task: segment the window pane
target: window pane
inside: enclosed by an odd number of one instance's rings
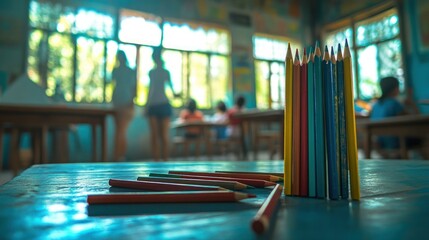
[[[107,83],[106,81],[105,96],[105,101],[107,102],[111,102],[114,87],[115,87],[112,81],[112,72],[116,64],[116,57],[118,49],[118,44],[114,41],[108,41],[107,44],[107,52],[106,75]]]
[[[378,70],[379,65],[377,59],[377,48],[375,45],[371,45],[358,51],[359,75],[359,86],[360,90],[361,98],[366,99],[370,99],[378,95],[380,91],[378,85]]]
[[[64,35],[57,33],[53,33],[49,38],[49,52],[48,67],[49,71],[47,81],[47,88],[46,92],[50,97],[54,94],[59,94],[58,96],[68,101],[72,101],[73,87],[73,60],[74,52],[72,40],[69,35]]]
[[[230,47],[229,34],[225,29],[203,26],[205,25],[186,23],[179,23],[165,22],[163,26],[164,33],[163,42],[163,47],[181,50],[196,51],[211,52],[223,54],[228,54],[230,51]]]
[[[254,46],[254,56],[256,59],[273,60],[284,61],[286,54],[288,43],[291,43],[291,48],[294,52],[296,48],[300,49],[303,47],[295,41],[280,37],[268,37],[264,35],[260,35],[256,34],[253,38]]]
[[[208,56],[204,54],[194,53],[189,53],[190,65],[189,83],[190,91],[190,97],[195,99],[199,108],[210,108],[210,102],[209,95],[207,78],[208,60]]]
[[[397,14],[396,10],[391,10],[387,12],[373,18],[363,21],[357,23],[357,46],[365,46],[372,43],[389,39],[397,37],[399,33],[399,23]]]
[[[264,61],[260,61],[256,60],[255,63],[256,85],[256,102],[257,108],[264,109],[270,108],[269,107],[269,97],[270,99],[269,92],[269,66],[268,62]]]
[[[141,44],[155,46],[159,46],[161,41],[161,30],[160,26],[161,22],[161,18],[153,15],[135,11],[129,10],[121,10],[119,35],[119,39],[124,42]]]
[[[83,9],[79,9],[75,17],[75,26],[73,30],[74,33],[84,33],[88,35],[93,37],[104,38],[113,38],[114,24],[114,20],[111,14],[107,14],[101,13],[91,10]]]
[[[74,9],[70,7],[59,4],[44,2],[31,1],[30,5],[29,16],[30,26],[34,27],[56,31],[61,32],[70,32],[75,20],[74,13]]]
[[[333,32],[328,33],[326,38],[325,41],[325,45],[330,46],[328,47],[334,46],[335,50],[336,48],[337,50],[338,44],[341,44],[342,49],[344,49],[345,43],[346,38],[350,47],[353,47],[353,42],[352,29],[351,27],[347,27]]]
[[[380,78],[391,76],[397,77],[400,83],[400,91],[404,90],[404,73],[402,60],[401,49],[402,48],[400,39],[396,39],[391,41],[386,42],[379,45],[380,61]]]
[[[153,49],[150,47],[147,47],[143,46],[139,48],[139,61],[138,70],[137,91],[137,95],[136,104],[140,105],[144,105],[146,103],[148,95],[150,81],[149,76],[149,72],[152,68],[153,70],[154,64],[152,58]]]
[[[162,56],[165,62],[165,68],[170,72],[170,76],[175,93],[183,93],[184,89],[184,80],[182,72],[182,68],[187,66],[183,62],[183,55],[180,51],[164,50]],[[166,93],[169,98],[173,107],[181,107],[183,104],[183,99],[179,98],[174,98],[170,88],[168,88]]]
[[[271,83],[270,82],[271,88],[271,92],[272,108],[277,108],[275,109],[281,108],[284,106],[285,88],[285,76],[284,63],[274,62],[272,63],[271,64],[271,75],[270,79]]]
[[[47,42],[48,38],[47,34],[39,30],[35,30],[30,32],[29,39],[29,47],[28,60],[27,58],[28,63],[28,67],[27,72],[30,79],[39,84],[46,87],[46,82],[43,84],[41,79],[47,79]],[[44,77],[40,75],[44,73]]]
[[[104,64],[104,42],[82,37],[77,38],[77,59],[78,65],[77,72],[76,95],[76,102],[103,102]]]
[[[228,81],[229,71],[229,63],[227,57],[223,56],[218,56],[214,55],[210,57],[210,81],[209,81],[211,89],[211,100],[212,106],[215,106],[217,101],[221,100],[226,101]]]

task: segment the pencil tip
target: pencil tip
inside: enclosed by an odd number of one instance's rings
[[[256,198],[257,197],[256,194],[247,194],[248,198]]]
[[[347,37],[345,40],[345,47],[348,48],[349,47]]]
[[[329,52],[328,46],[326,44],[325,47],[325,52]]]
[[[255,187],[248,185],[247,184],[246,188],[251,189],[255,189]]]

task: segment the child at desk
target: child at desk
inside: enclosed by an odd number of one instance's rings
[[[198,110],[197,109],[197,104],[195,100],[190,98],[186,105],[185,109],[182,110],[179,115],[179,120],[182,122],[203,121],[204,120],[204,116],[202,112]],[[185,138],[192,139],[197,138],[199,137],[201,133],[199,128],[197,127],[187,127],[186,130],[185,134]]]
[[[380,80],[380,86],[382,93],[381,97],[373,104],[370,116],[371,120],[378,120],[410,113],[409,109],[406,110],[404,106],[396,99],[399,94],[399,82],[397,78],[393,77],[386,77]],[[383,149],[395,149],[399,148],[399,140],[397,137],[381,136],[376,140],[379,147]],[[414,146],[419,144],[420,140],[413,138],[406,138],[406,146]]]
[[[216,106],[216,111],[211,120],[212,122],[222,124],[226,124],[228,123],[228,119],[227,108],[224,102],[219,100]],[[216,139],[221,140],[226,139],[227,137],[227,127],[225,126],[217,126],[215,129],[215,133]]]
[[[234,115],[235,114],[243,111],[245,103],[245,97],[241,95],[236,98],[234,107],[233,107],[229,110],[228,111],[229,125],[228,132],[228,136],[231,137],[235,138],[239,136],[240,134],[240,126],[241,120],[236,118]]]

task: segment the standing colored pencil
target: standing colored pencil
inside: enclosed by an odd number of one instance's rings
[[[257,174],[270,175],[277,176],[282,178],[284,177],[284,173],[272,172],[261,172],[245,171],[216,171],[214,172],[225,173],[236,173],[253,174]]]
[[[308,196],[308,91],[307,68],[307,60],[306,51],[304,47],[301,69],[300,103],[301,104],[300,109],[300,142],[300,196]]]
[[[328,175],[329,195],[330,199],[338,199],[339,195],[338,182],[338,173],[336,153],[336,133],[335,116],[334,83],[332,71],[332,63],[330,60],[328,47],[326,45],[325,50],[324,58],[322,63],[323,67],[323,72],[324,80],[323,78],[325,93],[325,117],[327,128],[326,136],[327,150],[328,162],[327,160],[328,171]]]
[[[352,66],[351,61],[351,57],[349,48],[347,40],[346,40],[344,52],[344,86],[346,119],[347,141],[347,154],[349,163],[350,175],[351,197],[355,200],[360,200],[360,188],[358,168],[358,156],[357,149],[356,128],[354,107],[353,86]]]
[[[224,177],[204,176],[191,175],[179,174],[166,174],[154,173],[150,173],[149,176],[159,177],[174,178],[196,179],[206,179],[210,180],[229,181],[234,181],[248,185],[253,186],[251,187],[263,188],[268,186],[272,186],[277,185],[273,182],[263,180],[253,179],[236,178]]]
[[[252,174],[232,173],[221,173],[205,172],[201,172],[181,171],[169,171],[169,173],[176,174],[194,175],[201,176],[208,176],[227,177],[236,178],[255,179],[264,180],[268,181],[275,182],[283,180],[281,177],[270,175],[256,174]]]
[[[300,75],[301,70],[299,56],[299,52],[297,48],[296,50],[294,63],[293,70],[293,120],[292,139],[292,170],[293,168],[292,177],[292,191],[293,195],[300,196],[300,176],[299,178],[300,172],[300,136],[301,132],[300,131],[300,84],[301,80]]]
[[[338,86],[337,65],[337,61],[335,57],[334,50],[333,46],[331,46],[331,57],[332,67],[333,85],[334,89],[333,93],[334,105],[334,117],[335,125],[334,123],[335,135],[335,158],[336,162],[335,163],[337,176],[337,180],[338,198],[341,196],[340,179],[340,146],[339,125],[339,120],[338,103],[339,99],[338,94]]]
[[[308,71],[307,77],[308,85],[307,83],[308,93],[308,193],[309,197],[316,197],[316,166],[315,144],[316,146],[315,137],[315,110],[314,105],[315,107],[314,70],[314,52],[310,49],[309,60],[307,65]]]
[[[256,233],[260,234],[264,232],[265,230],[269,229],[271,217],[279,199],[281,195],[282,190],[282,186],[278,184],[277,184],[258,211],[253,219],[251,224],[252,228]]]
[[[314,76],[315,90],[315,136],[316,140],[315,144],[316,150],[316,194],[318,198],[326,198],[326,190],[325,155],[325,142],[324,131],[325,127],[324,120],[324,107],[323,90],[322,73],[321,52],[317,43],[315,48],[314,63]]]
[[[341,196],[344,199],[348,199],[349,194],[348,177],[347,149],[346,124],[345,110],[344,101],[344,66],[341,47],[341,44],[338,44],[337,57],[337,70],[338,92],[338,105],[339,127],[340,151],[340,174]]]
[[[88,195],[87,200],[87,204],[119,204],[142,203],[192,203],[215,202],[235,202],[243,199],[256,197],[256,195],[237,192],[227,191],[201,191],[199,192],[174,192],[152,193],[138,193],[134,194],[130,193],[124,194],[104,194]]]
[[[221,187],[211,186],[205,186],[185,184],[169,183],[165,183],[145,181],[132,181],[128,180],[110,179],[108,184],[113,187],[117,187],[135,189],[155,191],[208,191],[212,191],[227,190]]]
[[[293,61],[291,49],[289,43],[285,60],[285,91],[286,89],[285,100],[284,135],[284,189],[285,195],[292,195],[292,124],[293,102]]]
[[[187,184],[197,185],[210,186],[216,186],[227,189],[232,190],[240,190],[248,188],[250,186],[234,181],[227,181],[196,179],[182,179],[176,178],[154,177],[138,177],[137,180],[140,181],[162,182],[172,183]]]

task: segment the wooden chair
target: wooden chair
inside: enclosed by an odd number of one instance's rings
[[[258,157],[259,150],[263,143],[266,143],[267,148],[269,152],[270,159],[273,159],[275,154],[278,153],[282,152],[278,149],[283,146],[280,146],[280,138],[281,134],[278,132],[281,130],[275,130],[271,128],[271,123],[268,123],[264,124],[261,122],[255,122],[252,127],[253,138],[253,144],[254,158],[257,159]],[[264,125],[266,126],[264,129]]]

